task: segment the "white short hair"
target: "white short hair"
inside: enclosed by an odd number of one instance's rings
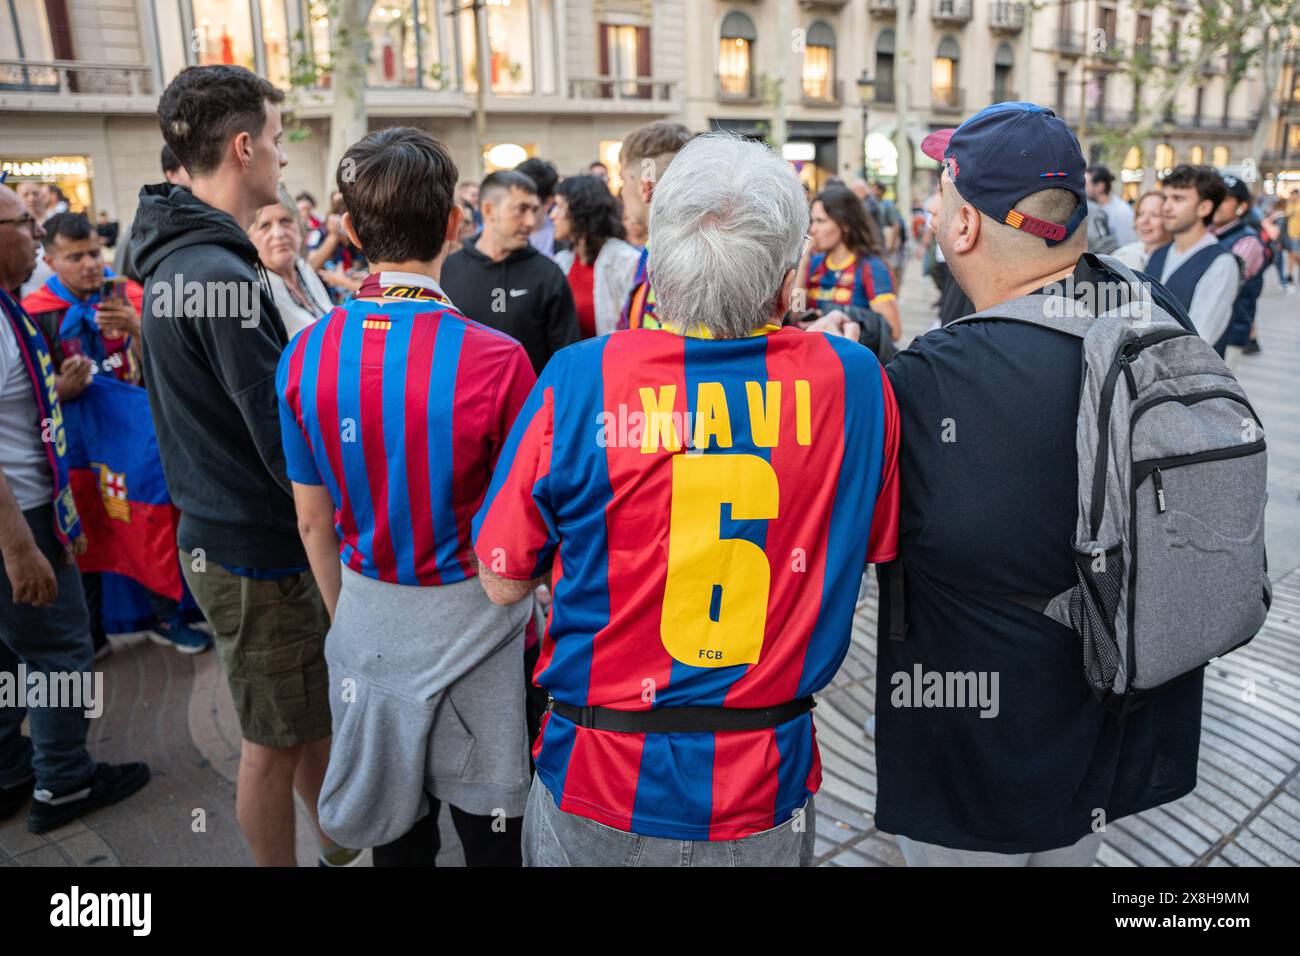
[[[787,272],[797,266],[809,220],[809,205],[802,185],[789,164],[762,144],[725,132],[696,137],[678,153],[655,189],[650,209],[648,270],[660,320],[682,332],[704,328],[716,337],[743,337],[768,321]]]

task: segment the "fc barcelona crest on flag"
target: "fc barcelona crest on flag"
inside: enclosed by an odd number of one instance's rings
[[[102,463],[93,463],[92,467],[98,470],[100,489],[106,512],[110,518],[128,523],[130,523],[130,512],[125,473],[115,472]]]

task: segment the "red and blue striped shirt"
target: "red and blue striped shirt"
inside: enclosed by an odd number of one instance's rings
[[[891,388],[873,354],[849,340],[785,329],[733,340],[708,340],[641,328],[579,343],[553,356],[516,421],[475,524],[476,552],[487,567],[503,577],[524,580],[552,572],[553,603],[534,679],[558,700],[572,705],[637,710],[684,705],[767,707],[801,698],[827,686],[846,654],[861,574],[867,561],[892,561],[897,547],[899,419]],[[620,733],[581,728],[551,711],[533,748],[537,771],[562,809],[625,831],[678,839],[736,839],[781,824],[819,788],[821,772],[811,713],[771,729],[721,733]]]
[[[300,484],[325,485],[334,503],[341,561],[352,570],[378,580],[407,585],[437,585],[459,581],[478,574],[470,537],[471,520],[483,499],[499,452],[536,376],[521,344],[460,314],[434,285],[435,299],[353,299],[298,334],[284,351],[277,372],[282,437],[289,479]],[[430,285],[430,278],[387,273],[401,280]]]

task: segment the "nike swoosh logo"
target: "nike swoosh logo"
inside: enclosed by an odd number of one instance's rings
[[[527,294],[528,290],[526,289],[510,289],[509,292],[510,297],[518,297]]]

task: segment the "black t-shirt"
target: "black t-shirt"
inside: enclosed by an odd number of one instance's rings
[[[877,825],[881,830],[953,848],[1011,853],[1037,852],[1074,843],[1094,827],[1180,797],[1195,787],[1200,725],[1202,670],[1191,673],[1124,718],[1103,709],[1084,679],[1080,641],[1071,630],[1003,596],[1011,594],[1053,595],[1076,583],[1070,545],[1077,511],[1075,431],[1081,374],[1081,342],[1066,335],[1010,321],[983,320],[932,330],[886,366],[902,415],[900,548],[904,569],[907,635],[901,642],[888,638],[889,594],[882,595],[877,684]],[[988,692],[997,673],[997,716],[980,717],[992,707],[893,707],[891,699],[925,703],[914,683],[925,685],[928,672],[984,674]]]

